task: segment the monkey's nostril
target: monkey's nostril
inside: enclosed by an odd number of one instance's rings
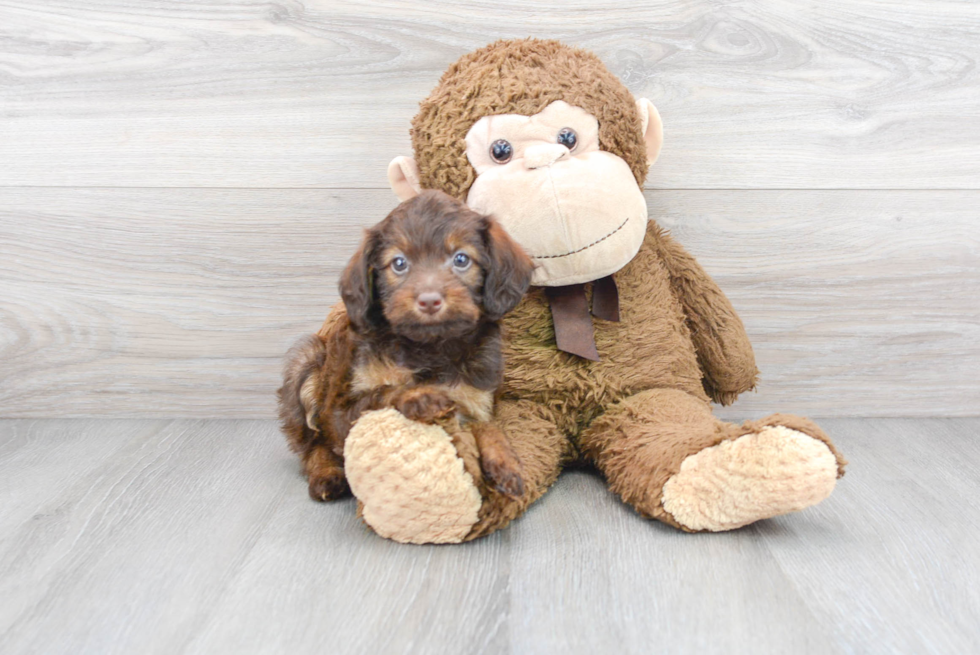
[[[440,310],[443,304],[443,299],[442,295],[436,292],[424,292],[418,296],[416,301],[419,310],[428,314],[434,314]]]

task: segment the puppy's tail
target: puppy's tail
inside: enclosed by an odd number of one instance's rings
[[[279,415],[282,430],[285,434],[293,451],[305,456],[314,441],[320,434],[318,416],[325,393],[325,366],[327,362],[327,346],[323,338],[318,335],[309,335],[300,339],[287,353],[283,373],[283,385],[277,392]]]

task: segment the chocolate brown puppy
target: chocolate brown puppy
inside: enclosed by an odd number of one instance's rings
[[[364,411],[393,407],[410,419],[425,423],[451,423],[474,437],[479,452],[482,472],[500,492],[517,497],[524,493],[520,462],[501,430],[489,423],[493,413],[494,396],[504,377],[499,320],[519,302],[529,285],[534,267],[530,259],[493,219],[470,210],[461,202],[439,191],[428,191],[400,205],[369,231],[341,277],[340,288],[344,309],[320,333],[303,338],[289,353],[279,394],[279,417],[292,449],[300,455],[314,500],[332,500],[350,494],[343,468],[344,441],[352,425]]]

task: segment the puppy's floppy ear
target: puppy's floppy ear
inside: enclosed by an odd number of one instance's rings
[[[508,235],[502,226],[490,217],[484,217],[484,238],[488,259],[483,292],[483,307],[488,320],[497,321],[517,305],[527,290],[530,283],[534,267],[532,260],[514,240]]]
[[[367,230],[358,250],[353,256],[342,273],[339,284],[339,290],[352,326],[360,332],[370,329],[379,323],[381,314],[376,293],[374,276],[373,261],[379,242],[379,236],[375,230]]]

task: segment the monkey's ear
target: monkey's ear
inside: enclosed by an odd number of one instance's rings
[[[419,167],[413,158],[402,156],[398,156],[390,162],[387,173],[390,186],[401,202],[414,197],[421,192]]]
[[[485,274],[483,296],[483,306],[487,318],[492,321],[497,321],[518,304],[526,292],[531,281],[534,268],[532,260],[514,240],[508,235],[502,226],[490,217],[485,217],[484,239],[489,261]]]
[[[368,230],[358,250],[351,259],[342,274],[339,283],[339,288],[350,322],[357,330],[362,331],[369,329],[379,320],[374,277],[375,273],[371,264],[378,241],[376,233]]]
[[[663,128],[661,118],[658,111],[651,101],[645,98],[641,98],[636,101],[638,110],[640,114],[644,139],[646,145],[647,159],[648,165],[653,165],[659,156],[663,141]]]

